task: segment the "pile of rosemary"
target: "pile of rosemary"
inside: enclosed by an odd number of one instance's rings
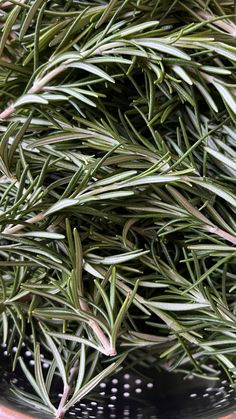
[[[11,0],[0,2],[0,113],[0,225],[1,338],[10,356],[14,370],[19,364],[32,387],[32,395],[15,386],[12,390],[26,402],[59,418],[103,379],[126,363],[145,358],[149,352],[156,358],[155,365],[199,375],[216,377],[220,365],[231,381],[236,373],[236,281],[236,197],[235,193],[236,145],[236,43],[235,2],[230,0],[67,0]],[[30,371],[21,357],[23,346],[34,353],[34,371]],[[61,379],[63,388],[61,402],[52,397],[54,381]],[[50,366],[45,374],[41,364],[46,360]]]

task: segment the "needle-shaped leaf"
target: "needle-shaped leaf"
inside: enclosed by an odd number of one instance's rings
[[[203,308],[202,309],[209,307],[207,303],[203,304],[199,303],[189,303],[189,304],[185,302],[185,303],[166,303],[150,301],[145,304],[148,306],[152,306],[165,311],[174,311],[172,312],[179,311],[186,311],[199,309]]]
[[[64,385],[65,387],[68,383],[67,376],[64,364],[61,356],[58,350],[58,349],[50,335],[48,334],[43,330],[45,336],[48,344],[52,352],[54,359],[56,363],[62,379]]]
[[[138,38],[134,41],[139,45],[148,48],[159,51],[159,52],[163,53],[183,59],[189,61],[191,60],[191,57],[187,54],[181,50],[171,45],[160,42],[154,38]]]
[[[40,352],[39,345],[37,345],[35,349],[35,374],[36,382],[38,386],[40,393],[40,395],[45,404],[53,411],[55,412],[56,409],[55,408],[52,404],[51,402],[46,388],[42,370]]]
[[[7,41],[12,28],[21,10],[21,6],[17,5],[12,9],[7,17],[2,33],[0,44],[0,56],[2,56],[3,51],[6,45],[7,45]]]
[[[103,370],[102,372],[97,375],[86,384],[79,390],[75,392],[70,400],[66,405],[65,408],[68,409],[72,406],[77,402],[82,399],[100,382],[113,372],[118,368],[120,364],[122,364],[126,356],[126,354],[125,354],[120,357],[119,357],[117,361],[114,362]]]
[[[217,82],[218,81],[214,81],[212,82],[220,94],[222,98],[233,112],[236,114],[236,101],[235,96],[231,93],[229,89],[228,89],[223,85]]]
[[[19,107],[23,105],[32,104],[30,103],[41,104],[48,104],[48,101],[40,95],[31,94],[27,94],[18,99],[14,104],[15,107]]]
[[[209,106],[216,112],[218,112],[218,108],[213,99],[207,90],[204,86],[204,85],[199,82],[196,80],[194,80],[194,83],[197,87],[200,92],[204,97]]]
[[[45,215],[48,215],[53,213],[64,209],[73,205],[75,205],[79,202],[78,201],[77,199],[63,199],[46,211]]]
[[[196,184],[198,185],[204,189],[206,189],[211,192],[222,198],[222,199],[236,207],[236,196],[234,196],[234,194],[229,191],[229,192],[223,187],[214,183],[215,182],[211,182],[203,180],[199,180],[194,178],[195,179],[191,179],[192,183]]]
[[[74,342],[80,343],[81,344],[85,344],[85,345],[90,347],[99,351],[101,348],[97,345],[91,341],[87,339],[75,336],[74,335],[64,334],[54,332],[50,332],[50,334],[51,336],[59,338],[63,340],[68,340]]]
[[[103,257],[105,258],[99,257],[92,257],[91,261],[94,263],[97,263],[106,265],[110,265],[123,263],[133,259],[138,258],[141,256],[146,254],[150,252],[148,250],[144,251],[140,250],[136,250],[134,251],[133,251],[121,254],[115,256]]]
[[[53,239],[58,240],[63,239],[66,237],[62,234],[50,232],[38,231],[30,231],[32,232],[20,233],[21,237],[33,237],[38,238]]]
[[[130,26],[130,27],[125,29],[121,29],[120,33],[118,34],[122,37],[124,37],[135,34],[135,33],[139,33],[152,27],[154,27],[158,25],[160,23],[157,21],[148,21],[150,22],[139,23],[141,24]]]
[[[98,289],[104,303],[109,317],[111,328],[113,325],[113,321],[114,323],[112,308],[110,304],[109,299],[105,291],[100,283],[96,280],[94,280],[95,284]]]
[[[236,172],[236,161],[233,160],[235,159],[231,159],[222,153],[221,153],[218,151],[209,147],[205,147],[205,149],[207,152],[209,154],[214,157],[214,158],[220,162],[221,162],[225,165],[231,168]]]
[[[41,397],[41,393],[39,388],[34,377],[32,375],[30,371],[29,371],[21,357],[19,358],[19,362],[23,372],[31,385],[36,393],[37,394]]]
[[[75,88],[59,87],[57,87],[56,90],[61,92],[65,93],[65,94],[75,98],[80,101],[86,103],[86,104],[94,107],[96,106],[94,102],[90,99],[85,96],[84,94],[80,93],[80,91]]]
[[[105,8],[101,16],[96,25],[96,28],[99,28],[106,20],[109,16],[110,12],[111,14],[112,9],[114,9],[118,2],[118,0],[111,0],[110,2]]]
[[[102,70],[98,67],[93,64],[88,63],[84,62],[72,62],[74,61],[70,62],[67,65],[68,68],[77,68],[88,72],[89,73],[94,74],[99,77],[103,79],[113,83],[115,82],[113,78],[106,73],[106,72]]]
[[[79,296],[83,295],[82,271],[83,267],[83,254],[81,240],[77,229],[75,228],[73,232],[74,244],[75,253],[74,254],[74,279],[72,288],[73,290],[74,297],[74,301],[76,301],[78,307],[79,305]]]
[[[27,30],[31,23],[37,11],[41,6],[43,4],[44,0],[36,0],[31,6],[29,10],[21,27],[20,33],[19,35],[19,39],[22,40],[22,39],[27,31]]]
[[[81,344],[79,364],[79,369],[75,387],[75,393],[80,390],[84,379],[86,367],[86,348],[84,344],[83,343]]]
[[[178,65],[173,65],[173,67],[172,67],[175,73],[183,80],[190,85],[194,84],[193,83],[192,79],[190,77],[183,67],[182,67]]]

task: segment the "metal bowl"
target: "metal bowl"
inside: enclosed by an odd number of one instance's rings
[[[126,369],[102,382],[88,397],[75,405],[66,415],[66,419],[169,419],[236,419],[236,391],[227,381],[223,372],[219,371],[217,379],[213,380],[197,378],[192,375],[185,376],[179,373],[175,373],[143,367],[130,371]],[[10,382],[24,390],[28,385],[19,369],[14,375],[7,366],[7,354],[2,351],[0,370],[1,376],[0,419],[25,419],[38,418],[49,419],[45,413],[33,410],[25,405],[23,401],[16,399],[10,390]],[[32,361],[28,353],[24,353],[25,362],[32,366]],[[55,388],[56,395],[59,399],[60,395]]]

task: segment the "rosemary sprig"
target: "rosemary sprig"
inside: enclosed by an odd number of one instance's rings
[[[235,138],[236,89],[234,68],[236,59],[234,2],[193,0],[173,2],[169,0],[64,2],[35,0],[1,2],[0,79],[1,110],[0,143],[0,254],[1,334],[8,351],[16,347],[12,365],[13,370],[19,362],[32,388],[31,395],[14,386],[13,391],[27,403],[62,419],[67,410],[128,359],[134,362],[134,351],[153,351],[159,364],[199,374],[203,371],[214,376],[215,372],[206,366],[210,360],[224,368],[230,380],[235,376],[235,278],[236,249]],[[34,373],[29,370],[20,356],[24,344],[34,353],[35,368]],[[62,400],[54,400],[53,387],[59,377],[63,386]],[[47,374],[42,373],[42,355],[47,356],[49,367]]]

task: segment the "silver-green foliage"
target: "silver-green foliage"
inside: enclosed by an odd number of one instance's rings
[[[192,0],[184,1],[159,0],[71,1],[14,0],[1,3],[0,80],[1,114],[0,141],[0,252],[1,334],[9,352],[15,344],[17,351],[13,360],[13,368],[19,362],[35,393],[29,395],[14,387],[14,392],[30,404],[61,417],[72,405],[96,386],[98,382],[123,363],[126,355],[134,361],[133,351],[151,351],[160,364],[167,361],[171,368],[196,374],[217,373],[206,366],[210,360],[224,368],[230,380],[236,371],[235,336],[236,192],[235,184],[236,166],[236,95],[235,72],[236,50],[235,43],[234,2],[221,0]],[[20,356],[23,343],[33,351],[35,362],[34,375],[29,371]],[[59,376],[63,382],[64,392],[58,408],[52,397],[54,378]],[[46,376],[42,372],[40,352],[45,354],[50,367]]]

